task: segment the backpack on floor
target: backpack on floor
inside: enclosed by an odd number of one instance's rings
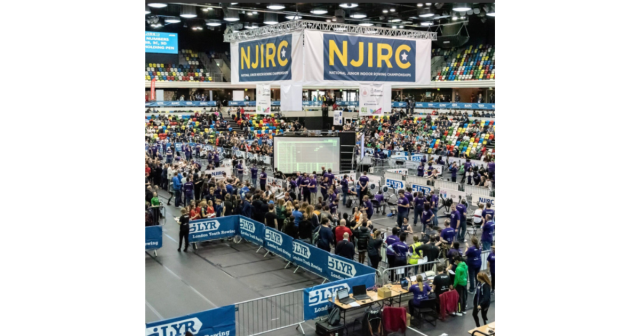
[[[361,334],[364,336],[383,336],[383,331],[382,310],[379,308],[375,308],[370,307],[366,311],[363,317]]]
[[[352,203],[353,203],[352,199],[348,199],[346,202],[346,206],[347,208],[351,208],[352,207]]]

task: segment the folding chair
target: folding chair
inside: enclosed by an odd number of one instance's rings
[[[421,300],[419,307],[414,307],[414,311],[419,317],[419,324],[418,328],[422,326],[422,322],[425,321],[430,324],[436,327],[436,323],[438,319],[437,307],[436,298],[429,298],[431,299]]]

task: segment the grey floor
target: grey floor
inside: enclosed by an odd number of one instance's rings
[[[300,270],[294,275],[293,268],[284,269],[286,262],[275,256],[264,257],[264,253],[256,253],[257,246],[244,242],[237,244],[232,241],[216,242],[200,247],[195,253],[191,247],[188,253],[176,251],[178,247],[178,225],[172,218],[178,216],[178,209],[173,206],[167,206],[167,221],[163,228],[163,247],[157,251],[158,256],[154,257],[148,252],[145,256],[146,323],[184,315],[239,302],[308,287],[322,283],[322,279],[312,273]],[[463,335],[476,326],[469,310],[467,316],[451,317],[445,321],[438,321],[436,328],[425,323],[419,330],[429,335]],[[372,221],[375,227],[391,231],[397,221],[395,216],[390,218],[381,214],[374,214]],[[289,328],[270,333],[274,335],[300,335],[294,328]],[[314,321],[308,321],[303,324],[306,334],[313,334]],[[493,303],[488,314],[490,321],[495,321],[495,303]],[[364,312],[347,315],[349,321],[361,316]],[[164,204],[169,194],[160,190],[160,197]],[[341,203],[337,211],[351,213],[351,209],[344,207]],[[413,228],[415,233],[420,230],[420,222]],[[440,227],[446,218],[440,217]],[[407,335],[420,335],[408,331]],[[439,215],[443,216],[444,212],[441,208]],[[413,221],[413,210],[409,218]]]

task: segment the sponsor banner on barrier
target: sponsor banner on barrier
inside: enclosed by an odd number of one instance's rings
[[[287,235],[269,227],[265,227],[264,243],[264,247],[268,250],[280,256],[289,261],[292,261],[292,246],[293,238]]]
[[[221,307],[192,314],[150,323],[146,324],[145,336],[182,336],[189,332],[196,336],[236,336],[235,317],[235,304]]]
[[[332,254],[327,253],[325,252],[327,260],[327,278],[332,281],[350,278],[357,276],[366,274],[371,273],[375,273],[375,269],[371,268],[353,260],[349,260],[345,258]]]
[[[221,167],[216,168],[213,170],[205,170],[204,172],[205,174],[209,174],[213,177],[217,179],[219,179],[223,178],[223,173],[226,173],[227,177],[231,176],[231,167],[219,166]]]
[[[495,103],[439,103],[419,102],[415,102],[415,108],[422,108],[445,109],[478,109],[491,110],[495,110]]]
[[[236,229],[235,224],[237,220],[234,216],[230,216],[226,217],[221,217],[213,219],[205,219],[190,221],[189,226],[189,243],[232,237],[236,235]]]
[[[358,285],[364,285],[368,288],[372,287],[375,283],[375,274],[369,274],[343,280],[336,281],[326,284],[316,286],[304,289],[304,320],[310,320],[328,314],[331,306],[334,305],[329,300],[337,291],[345,288],[349,290],[349,293],[353,293],[352,288]]]
[[[405,184],[404,181],[400,180],[393,179],[389,178],[385,178],[385,185],[393,187],[396,190],[404,189],[405,188]]]
[[[435,188],[432,186],[422,185],[413,183],[411,186],[412,190],[416,192],[422,192],[424,196],[425,195],[428,195]]]
[[[216,106],[216,101],[158,101],[156,102],[146,102],[144,107],[211,107]]]
[[[292,243],[292,260],[298,265],[321,276],[327,277],[327,262],[326,258],[327,252],[307,243],[295,239]]]
[[[495,197],[490,196],[486,196],[472,193],[472,202],[473,204],[477,204],[478,202],[483,203],[491,203],[491,209],[495,209]]]
[[[264,242],[264,237],[265,225],[261,223],[243,216],[238,216],[239,220],[239,233],[241,237],[251,242],[260,246],[263,246]]]
[[[158,225],[154,226],[149,226],[145,227],[145,250],[153,250],[158,249],[162,247],[162,227]]]
[[[394,173],[405,175],[409,174],[408,173],[408,169],[406,168],[396,168],[392,169],[388,169],[385,171],[389,172]]]
[[[445,199],[450,198],[452,199],[454,203],[459,203],[461,199],[465,199],[466,201],[466,196],[465,192],[456,190],[440,188],[439,191],[440,196]]]

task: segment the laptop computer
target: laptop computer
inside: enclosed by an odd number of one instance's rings
[[[349,297],[348,289],[344,288],[345,289],[338,290],[336,294],[337,295],[337,299],[340,303],[344,304],[348,304],[354,302],[355,302],[355,300]]]
[[[366,293],[366,285],[356,285],[358,286],[353,286],[353,297],[357,300],[362,300],[371,299]]]

